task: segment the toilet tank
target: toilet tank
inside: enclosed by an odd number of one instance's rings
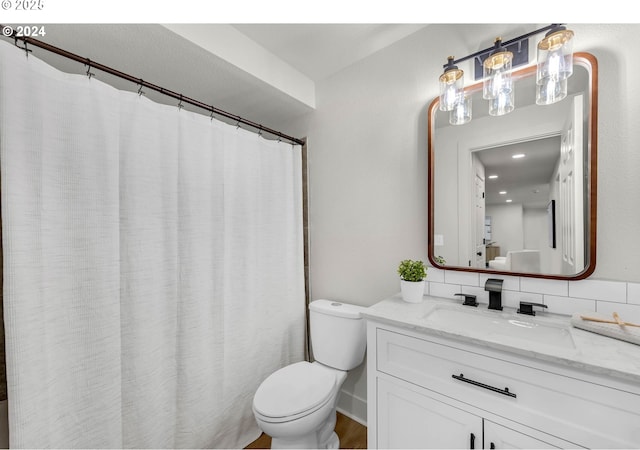
[[[348,371],[363,363],[366,347],[366,332],[365,321],[361,314],[365,307],[327,300],[315,300],[309,304],[310,314],[310,327],[311,343],[315,360],[325,365],[341,370]]]

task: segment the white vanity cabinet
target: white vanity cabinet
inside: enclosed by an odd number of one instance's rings
[[[372,448],[640,448],[640,389],[634,383],[518,355],[442,336],[420,332],[368,318],[368,446]]]
[[[576,445],[547,435],[526,427],[519,427],[520,431],[495,423],[467,411],[464,405],[452,406],[447,399],[436,399],[423,390],[416,389],[410,384],[379,378],[377,382],[377,448],[436,448],[440,449],[487,448],[532,449],[577,447]]]

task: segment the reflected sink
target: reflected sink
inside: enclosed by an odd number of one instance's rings
[[[422,318],[426,321],[443,329],[458,330],[466,334],[474,334],[481,338],[486,338],[506,343],[505,338],[515,340],[522,343],[549,345],[556,347],[576,348],[570,332],[570,324],[558,323],[549,319],[491,310],[484,310],[463,306],[458,307],[454,306],[437,305]]]

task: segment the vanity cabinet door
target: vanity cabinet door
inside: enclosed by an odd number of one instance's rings
[[[532,429],[528,429],[523,432],[512,429],[484,419],[484,448],[489,449],[542,449],[565,448],[583,448],[571,443]]]
[[[382,378],[377,378],[377,400],[378,404],[377,419],[377,448],[427,449],[431,448],[448,449],[457,449],[482,448],[482,418],[433,398],[425,394],[424,390]]]

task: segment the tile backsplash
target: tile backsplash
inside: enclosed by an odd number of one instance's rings
[[[542,303],[548,306],[546,312],[550,313],[568,315],[579,313],[597,312],[609,315],[616,311],[624,321],[640,323],[640,283],[591,279],[572,281],[496,275],[470,272],[450,271],[429,267],[425,292],[428,295],[453,299],[460,299],[455,293],[460,293],[476,295],[478,303],[488,304],[488,293],[483,289],[487,278],[503,279],[503,305],[507,307],[518,308],[520,300]]]

